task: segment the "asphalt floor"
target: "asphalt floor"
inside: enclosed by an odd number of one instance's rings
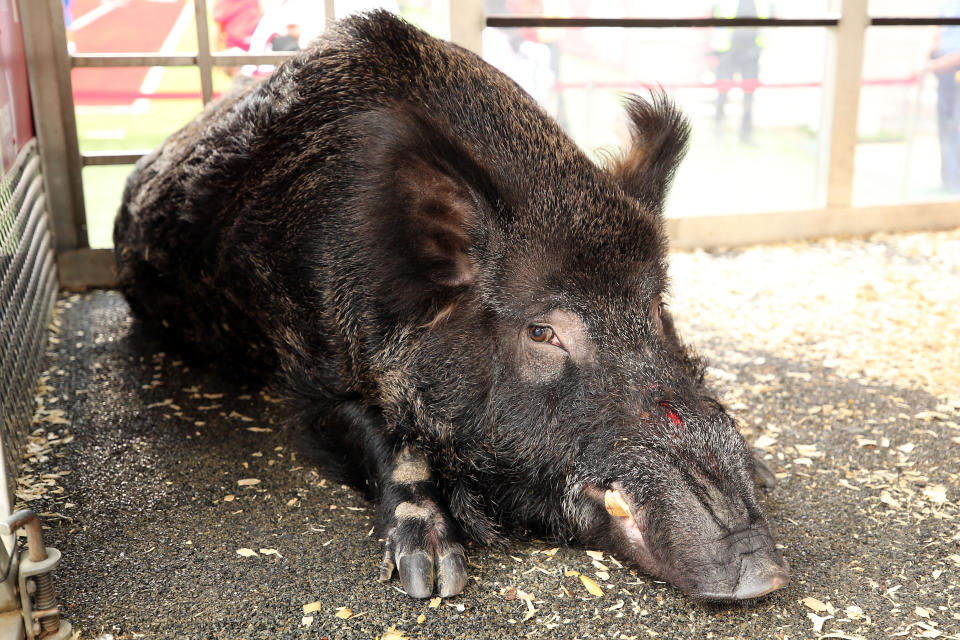
[[[547,539],[520,538],[505,553],[468,544],[470,580],[462,595],[448,599],[412,600],[393,583],[376,582],[382,544],[372,535],[372,509],[362,494],[333,480],[308,454],[303,431],[279,423],[280,406],[258,387],[229,382],[213,371],[195,367],[140,330],[118,292],[63,293],[51,326],[48,368],[37,385],[38,409],[19,481],[18,500],[43,514],[46,544],[64,552],[55,579],[64,614],[84,638],[544,638],[960,638],[960,394],[943,376],[916,376],[908,368],[860,366],[858,357],[891,338],[882,326],[866,331],[856,329],[884,314],[837,318],[823,330],[839,335],[836,354],[824,353],[830,337],[807,327],[800,340],[772,340],[763,315],[778,313],[774,300],[804,297],[796,288],[777,289],[771,269],[757,269],[757,259],[795,271],[799,260],[821,261],[843,273],[859,273],[867,257],[897,274],[913,268],[918,281],[931,269],[944,280],[931,296],[953,296],[960,278],[960,234],[898,237],[674,255],[675,312],[688,339],[712,362],[711,381],[780,480],[762,499],[794,578],[788,587],[749,605],[703,605],[595,550],[559,547]],[[960,364],[954,341],[922,346],[923,311],[901,352],[932,349],[925,362]],[[679,280],[700,272],[742,274],[726,287]],[[797,301],[793,312],[819,318],[831,305],[815,296]],[[903,301],[876,283],[864,303],[897,307]],[[936,259],[914,259],[910,247],[928,240],[941,249]],[[953,299],[930,299],[928,309],[945,305],[947,326],[955,327]],[[600,586],[602,595],[588,593],[584,576]],[[813,288],[828,292],[834,281]]]

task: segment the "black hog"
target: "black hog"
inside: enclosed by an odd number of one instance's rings
[[[139,163],[128,182],[114,232],[122,290],[134,312],[191,351],[243,371],[266,373],[300,424],[308,425],[364,472],[377,498],[377,522],[386,547],[379,579],[388,581],[396,568],[406,592],[415,597],[458,594],[467,581],[464,538],[495,545],[521,527],[607,549],[699,599],[734,600],[758,597],[786,584],[789,575],[771,536],[751,478],[754,463],[734,422],[704,387],[701,363],[684,348],[665,307],[667,244],[661,217],[665,195],[688,138],[688,123],[663,94],[627,99],[633,145],[604,168],[593,163],[521,88],[477,56],[432,37],[384,11],[344,20],[265,80],[226,95]]]

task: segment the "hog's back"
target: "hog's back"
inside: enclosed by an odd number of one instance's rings
[[[521,193],[533,193],[562,175],[569,180],[594,168],[535,102],[513,82],[469,52],[429,36],[384,11],[343,20],[308,49],[295,55],[266,80],[235,88],[138,163],[126,186],[114,233],[120,287],[135,313],[149,322],[162,325],[195,354],[247,368],[269,370],[285,360],[331,358],[342,377],[362,376],[365,342],[377,314],[369,285],[370,265],[378,259],[360,237],[354,204],[362,170],[356,158],[365,145],[354,124],[356,115],[395,103],[414,104],[470,150],[482,165],[497,167],[506,187]]]

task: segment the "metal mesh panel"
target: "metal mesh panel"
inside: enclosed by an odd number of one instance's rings
[[[34,409],[34,391],[42,361],[45,332],[56,296],[57,284],[51,236],[48,225],[39,156],[34,139],[22,149],[13,168],[4,176],[0,188],[0,416],[2,420],[2,439],[3,465],[6,471],[6,496],[12,495],[16,472]]]

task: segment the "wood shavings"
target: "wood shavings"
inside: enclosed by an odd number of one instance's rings
[[[236,550],[237,554],[244,557],[259,557],[256,551],[252,549],[248,548],[240,548]]]
[[[441,603],[442,599],[441,597],[437,596],[430,600],[429,607],[434,609],[438,608]]]
[[[601,551],[591,550],[585,550],[586,554],[591,558],[596,561],[602,561],[605,554]]]
[[[353,615],[352,609],[348,607],[341,607],[336,610],[334,615],[338,618],[343,619],[350,619]]]
[[[823,452],[819,451],[815,445],[796,444],[794,447],[800,455],[806,458],[819,458],[824,456]]]
[[[271,548],[262,548],[258,550],[261,555],[273,555],[279,558],[283,557],[277,549]]]
[[[822,632],[823,625],[826,621],[835,617],[831,615],[825,616],[820,616],[814,613],[807,612],[807,617],[812,621],[813,627],[813,632],[818,633]]]
[[[601,587],[592,579],[584,575],[580,575],[579,577],[585,588],[590,594],[599,597],[603,597],[604,593]]]
[[[960,230],[907,234],[878,234],[868,239],[831,239],[738,249],[733,257],[719,258],[703,250],[672,253],[670,268],[674,289],[671,303],[682,335],[734,335],[758,349],[819,366],[827,362],[837,374],[926,389],[935,394],[955,394],[960,385],[960,368],[955,365],[960,348],[960,278],[944,276],[954,272],[960,250]],[[687,318],[709,319],[693,326]]]
[[[929,485],[923,488],[922,495],[930,501],[936,504],[942,504],[947,502],[947,488],[941,484],[934,485]]]
[[[755,440],[753,446],[759,449],[765,449],[773,446],[777,443],[776,439],[768,435],[762,435]]]
[[[301,627],[304,627],[309,628],[312,624],[314,620],[314,616],[303,616],[301,620]]]
[[[844,609],[844,613],[849,619],[854,620],[858,620],[864,617],[864,613],[862,609],[858,606],[854,605],[850,605]]]
[[[881,493],[880,502],[892,508],[897,510],[901,509],[901,504],[899,501],[892,497],[890,493],[886,491]]]
[[[303,612],[305,615],[310,613],[317,612],[321,611],[322,607],[322,601],[315,601],[310,603],[303,605]]]
[[[237,481],[238,486],[244,487],[257,485],[261,483],[261,480],[256,478],[244,478],[246,479],[241,479]]]
[[[383,633],[380,638],[380,640],[406,640],[410,637],[404,632],[397,629],[396,630],[396,626],[389,626]]]
[[[800,601],[802,604],[816,613],[821,613],[827,610],[827,605],[820,600],[814,597],[806,597]]]

